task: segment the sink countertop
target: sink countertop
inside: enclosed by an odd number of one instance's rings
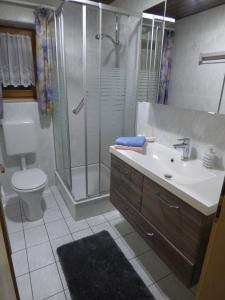
[[[216,212],[224,180],[225,171],[211,169],[207,169],[202,166],[202,161],[198,160],[181,161],[181,155],[178,151],[155,142],[156,143],[148,143],[146,149],[146,153],[142,154],[128,150],[121,150],[115,149],[115,146],[110,146],[110,152],[138,171],[178,197],[191,206],[205,215],[210,215]],[[173,175],[171,179],[165,179],[165,174]]]

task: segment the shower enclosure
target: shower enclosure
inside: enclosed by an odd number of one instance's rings
[[[124,135],[135,135],[136,100],[140,42],[141,38],[141,16],[133,15],[108,5],[86,1],[65,1],[56,12],[54,20],[51,24],[52,58],[53,65],[52,82],[55,102],[53,119],[56,160],[56,176],[57,184],[73,216],[78,219],[101,213],[111,208],[109,201],[110,161],[109,146],[113,145],[116,137]]]

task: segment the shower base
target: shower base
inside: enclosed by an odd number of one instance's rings
[[[56,184],[71,214],[76,221],[91,217],[105,213],[111,211],[115,209],[110,200],[110,194],[108,193],[101,194],[100,196],[95,196],[81,199],[81,197],[86,196],[85,177],[85,167],[79,167],[72,170],[72,182],[74,187],[72,193],[71,193],[69,189],[65,184],[57,171],[55,171]],[[89,193],[98,191],[98,170],[97,166],[91,165],[89,168]],[[101,176],[102,180],[101,185],[103,191],[103,187],[108,187],[110,179],[110,174],[108,168],[103,168],[106,166],[101,166],[101,171],[104,175]],[[76,195],[78,200],[73,196]]]
[[[88,196],[91,197],[95,196],[95,195],[107,193],[109,191],[110,185],[110,171],[108,167],[107,167],[103,164],[101,164],[100,182],[100,193],[99,192],[99,164],[92,164],[87,166],[88,173],[87,171],[88,177]],[[72,194],[73,194],[76,201],[81,201],[86,198],[86,184],[85,167],[81,166],[79,167],[72,168]]]

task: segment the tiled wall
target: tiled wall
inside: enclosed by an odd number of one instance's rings
[[[53,185],[54,181],[55,159],[53,137],[52,122],[48,119],[42,119],[39,114],[37,102],[21,102],[17,103],[4,103],[4,119],[23,117],[29,117],[35,120],[37,137],[37,150],[35,155],[29,155],[27,161],[29,167],[38,167],[45,171],[48,176],[49,181],[49,185]],[[11,24],[16,22],[18,25],[31,27],[34,26],[34,17],[33,10],[25,8],[2,5],[0,5],[0,22],[4,24],[9,22]],[[6,173],[0,175],[0,182],[3,184],[6,194],[10,195],[14,193],[11,186],[11,176],[15,171],[20,169],[20,162],[18,157],[10,157],[6,155],[2,127],[0,127],[0,163],[4,164],[6,168]]]

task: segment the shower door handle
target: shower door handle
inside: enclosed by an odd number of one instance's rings
[[[72,111],[75,115],[79,114],[79,113],[83,107],[85,103],[85,98],[83,97],[79,103]]]

